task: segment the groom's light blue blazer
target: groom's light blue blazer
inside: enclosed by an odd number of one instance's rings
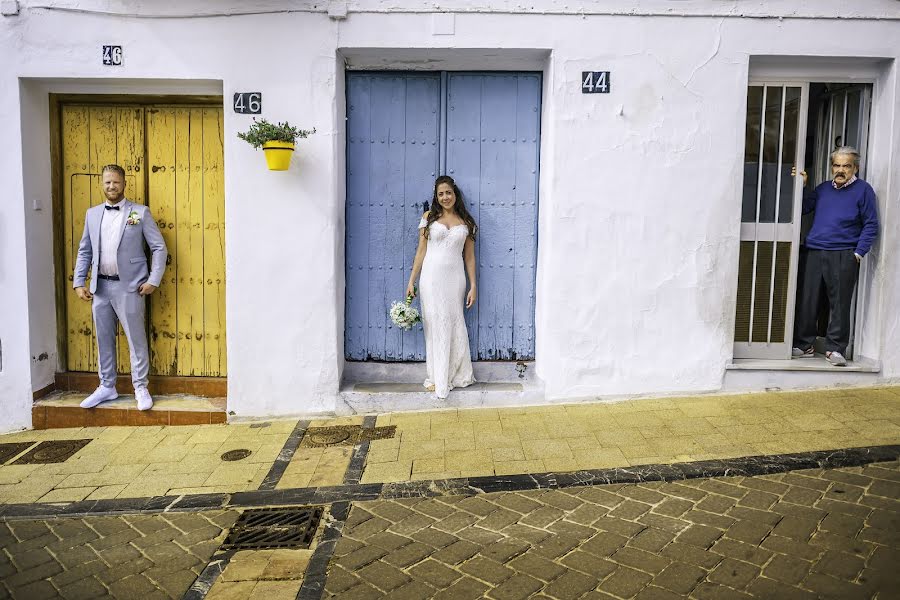
[[[165,269],[168,252],[162,235],[147,206],[133,203],[126,199],[120,204],[123,215],[117,257],[118,270],[120,281],[126,285],[128,291],[135,292],[145,281],[158,288]],[[84,287],[89,268],[92,274],[90,285],[91,294],[96,292],[99,270],[100,248],[100,229],[101,221],[106,210],[105,203],[87,209],[84,232],[79,245],[74,271],[73,288]],[[145,240],[151,252],[149,267],[144,248]],[[129,218],[134,215],[135,224],[128,224]]]

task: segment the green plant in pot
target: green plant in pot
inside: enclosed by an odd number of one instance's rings
[[[288,122],[271,123],[265,119],[258,119],[254,118],[249,130],[237,134],[239,138],[247,142],[256,149],[262,148],[265,153],[267,163],[269,170],[287,170],[290,164],[291,154],[295,147],[295,140],[305,138],[316,132],[315,128],[309,130],[305,130],[292,126]]]

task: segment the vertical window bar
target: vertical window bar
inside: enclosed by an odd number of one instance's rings
[[[864,177],[866,174],[866,162],[871,104],[871,88],[867,86],[861,90],[860,111],[859,121],[860,125],[860,131],[857,150],[860,152],[859,177]]]
[[[828,124],[828,105],[824,105],[820,108],[819,115],[820,121],[818,133],[820,141],[826,139]],[[821,155],[815,160],[818,160],[817,167],[819,172],[816,181],[824,181],[827,177],[828,172]]]
[[[758,228],[760,216],[760,211],[764,154],[765,129],[765,116],[768,86],[764,84],[760,110],[760,138],[759,145],[757,187],[756,209],[754,229],[754,243],[750,300],[749,330],[748,339],[748,344],[753,343],[753,325],[755,305],[757,261],[758,251]]]
[[[778,235],[779,219],[778,220],[780,199],[782,168],[782,160],[784,145],[784,131],[787,91],[787,87],[783,85],[781,96],[781,105],[778,146],[776,169],[776,178],[775,217],[773,225],[774,229],[772,255],[772,260],[770,281],[767,332],[767,343],[771,343],[772,316],[774,300],[774,290],[776,267],[776,261],[779,237]]]
[[[818,112],[819,113],[816,118],[816,139],[821,140],[825,138],[825,107],[820,105]],[[816,175],[814,181],[823,181],[822,174],[822,170],[823,166],[822,161],[822,153],[820,152],[818,156],[815,157],[816,165]]]
[[[843,96],[843,118],[842,129],[841,146],[847,146],[847,118],[849,98],[849,93],[846,91],[844,91]]]
[[[834,103],[835,97],[831,96],[829,100],[828,117],[828,137],[826,143],[822,146],[825,154],[823,162],[825,166],[824,175],[827,180],[830,170],[831,165],[830,160],[830,156],[833,149],[833,145]]]
[[[863,116],[867,102],[866,101],[866,90],[862,89],[859,94],[860,98],[858,109],[857,123],[859,130],[857,137],[857,150],[862,155],[864,151],[863,147],[864,145],[863,141],[868,133]],[[861,179],[864,176],[862,160],[862,156],[861,155],[858,175]]]

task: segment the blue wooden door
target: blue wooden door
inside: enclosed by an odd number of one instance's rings
[[[534,293],[536,254],[540,103],[540,75],[503,73],[481,74],[452,73],[448,78],[446,145],[447,151],[446,170],[456,181],[479,228],[476,244],[478,302],[474,309],[467,311],[467,324],[473,357],[482,360],[531,359],[534,355]]]
[[[345,354],[348,360],[424,361],[424,340],[420,326],[406,333],[393,326],[387,314],[390,303],[403,297],[417,242],[417,225],[430,200],[434,178],[444,170],[456,179],[469,209],[480,227],[476,247],[479,297],[476,307],[466,312],[473,359],[493,360],[526,359],[534,356],[534,300],[540,104],[540,74],[349,73],[347,83],[348,117],[348,145]]]
[[[347,82],[348,110],[346,288],[345,355],[350,360],[424,360],[424,340],[420,326],[406,333],[393,325],[387,315],[390,304],[404,296],[417,242],[417,227],[439,168],[440,106],[440,74],[384,74],[350,73]]]

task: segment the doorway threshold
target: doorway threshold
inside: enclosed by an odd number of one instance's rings
[[[787,371],[836,372],[881,373],[881,362],[865,358],[848,361],[847,366],[839,367],[830,364],[823,355],[817,354],[811,358],[781,359],[734,359],[725,366],[727,370]]]
[[[213,398],[184,394],[167,394],[155,395],[152,409],[144,411],[137,410],[135,397],[130,394],[120,394],[119,398],[105,402],[92,409],[82,409],[79,404],[88,395],[84,392],[70,391],[61,391],[42,398],[33,404],[32,421],[34,429],[48,429],[82,427],[136,426],[221,424],[227,422],[225,397]]]
[[[227,393],[227,377],[178,376],[149,375],[148,389],[152,395],[188,395],[215,398],[225,397]],[[64,391],[92,393],[100,383],[96,372],[57,372],[53,389],[45,389],[46,394],[52,391]],[[130,374],[120,374],[115,385],[120,395],[130,393],[133,388]]]

